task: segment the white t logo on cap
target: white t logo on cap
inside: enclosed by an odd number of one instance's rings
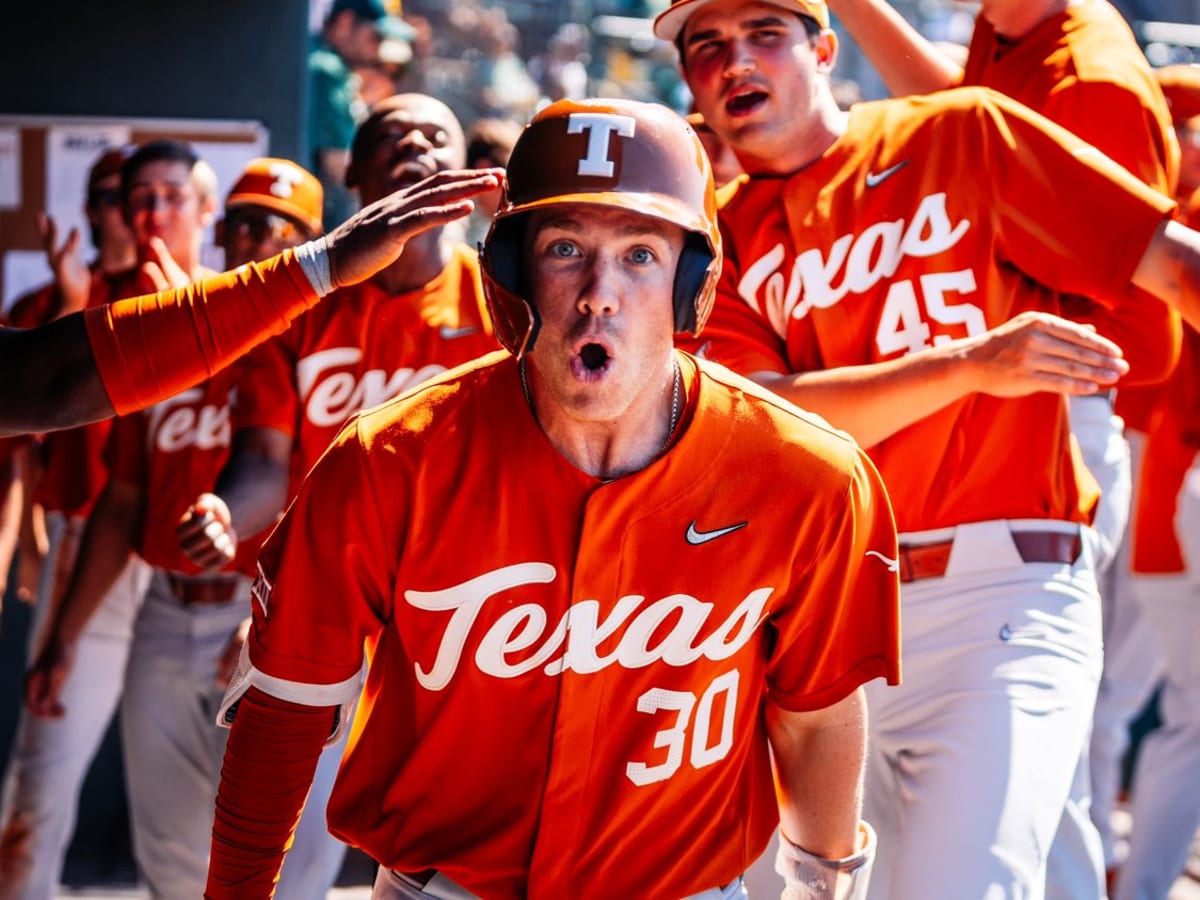
[[[303,175],[296,167],[283,163],[274,163],[269,168],[269,173],[273,179],[270,190],[273,195],[282,198],[287,198],[292,195],[294,186],[300,184],[303,180]]]
[[[614,163],[608,156],[611,132],[615,132],[622,137],[634,137],[636,129],[636,120],[630,116],[596,113],[574,113],[569,116],[567,130],[571,134],[588,133],[587,155],[579,162],[577,174],[589,176],[612,177],[615,169]]]

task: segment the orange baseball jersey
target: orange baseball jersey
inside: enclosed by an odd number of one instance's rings
[[[1132,519],[1131,571],[1142,573],[1179,573],[1186,569],[1178,536],[1176,518],[1179,495],[1188,471],[1195,462],[1200,451],[1200,332],[1185,324],[1180,362],[1172,376],[1162,388],[1147,433]],[[1200,223],[1200,209],[1189,203],[1189,208],[1180,212],[1179,218],[1195,229]]]
[[[1002,41],[984,16],[977,18],[964,75],[964,84],[991,87],[1044,115],[1105,153],[1151,187],[1172,197],[1179,166],[1179,150],[1167,105],[1150,67],[1126,21],[1107,0],[1083,0],[1045,20],[1015,43]],[[1070,318],[1095,325],[1097,330],[1120,345],[1132,369],[1120,384],[1123,391],[1133,385],[1161,383],[1177,362],[1181,328],[1178,314],[1150,294],[1131,288],[1128,301],[1113,308],[1098,307],[1082,298],[1064,298],[1063,313]],[[1118,394],[1118,411],[1143,428],[1152,398],[1145,390]]]
[[[946,340],[980,334],[1026,310],[1060,311],[1060,291],[1107,299],[1121,296],[1156,228],[1174,205],[1055,124],[987,89],[964,88],[932,95],[860,104],[850,110],[847,133],[809,167],[787,178],[750,178],[728,194],[722,212],[725,258],[715,309],[699,342],[707,355],[741,372],[803,372],[891,360]],[[964,522],[1009,518],[1052,518],[1088,522],[1098,493],[1068,438],[1065,401],[1052,392],[1005,400],[980,393],[967,396],[869,449],[888,486],[902,532],[941,528]]]
[[[231,399],[239,377],[236,365],[217,374],[213,379],[184,391],[140,413],[117,419],[107,449],[112,478],[128,483],[141,485],[144,491],[141,532],[136,541],[136,550],[150,565],[194,575],[200,571],[181,550],[175,527],[198,494],[211,488],[229,456],[231,435],[230,418]],[[237,557],[227,569],[253,574],[259,547],[267,530],[258,534],[239,538]]]
[[[762,710],[764,696],[793,711],[825,708],[873,677],[899,680],[897,538],[886,494],[874,466],[847,436],[721,367],[680,354],[687,387],[686,429],[667,453],[639,472],[607,482],[576,469],[551,446],[525,403],[514,358],[497,353],[355,419],[319,461],[260,555],[248,684],[317,707],[352,698],[366,639],[379,639],[328,815],[332,831],[388,866],[409,872],[433,867],[477,895],[492,898],[678,897],[732,881],[761,853],[778,820]]]
[[[414,291],[392,296],[371,282],[338,290],[328,301],[305,314],[287,332],[252,352],[244,362],[244,375],[234,409],[234,429],[270,426],[293,438],[293,474],[298,482],[353,413],[381,403],[447,369],[498,349],[483,299],[476,252],[456,244],[450,261],[434,280]]]

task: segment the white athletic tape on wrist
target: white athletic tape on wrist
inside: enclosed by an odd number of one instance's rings
[[[860,850],[851,856],[836,861],[819,857],[792,843],[780,832],[780,844],[775,863],[775,871],[785,879],[785,886],[780,900],[865,900],[876,847],[875,833],[867,822],[859,822]]]
[[[328,250],[325,235],[294,248],[294,255],[318,296],[323,297],[331,293],[334,288],[332,281]]]

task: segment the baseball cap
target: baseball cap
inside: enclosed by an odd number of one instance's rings
[[[109,177],[120,174],[123,164],[136,151],[136,145],[127,144],[117,147],[108,148],[97,157],[88,173],[87,190],[90,193],[98,183]]]
[[[713,0],[672,0],[669,8],[660,14],[654,21],[654,33],[658,38],[675,43],[688,18]],[[763,0],[772,5],[812,18],[824,29],[831,27],[827,5],[823,0]]]
[[[415,38],[416,30],[401,17],[401,5],[397,0],[345,0],[334,0],[330,12],[332,16],[344,11],[351,11],[359,18],[372,21],[381,38],[409,42]]]
[[[323,188],[316,177],[291,161],[277,158],[256,158],[251,161],[232,188],[226,200],[226,209],[249,205],[266,208],[285,215],[297,221],[315,235],[322,233]]]
[[[1153,71],[1166,99],[1174,124],[1180,124],[1186,122],[1200,115],[1200,66],[1194,65],[1181,64],[1161,67]]]

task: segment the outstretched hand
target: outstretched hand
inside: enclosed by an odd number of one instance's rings
[[[423,231],[444,225],[470,213],[473,208],[471,197],[497,188],[503,180],[503,169],[479,169],[441,172],[380,199],[359,211],[329,233],[326,238],[329,254],[330,272],[334,286],[341,287],[363,281],[389,265],[399,257],[407,241]]]
[[[62,244],[58,245],[58,227],[53,217],[45,213],[40,213],[37,218],[38,226],[44,250],[62,299],[60,314],[75,312],[86,307],[91,287],[91,273],[81,254],[81,236],[78,228],[72,228]]]
[[[978,390],[994,396],[1017,397],[1041,391],[1049,391],[1072,395],[1093,394],[1110,388],[1130,370],[1118,345],[1096,333],[1092,328],[1044,312],[1025,312],[971,340],[965,352],[968,360],[974,364]]]

